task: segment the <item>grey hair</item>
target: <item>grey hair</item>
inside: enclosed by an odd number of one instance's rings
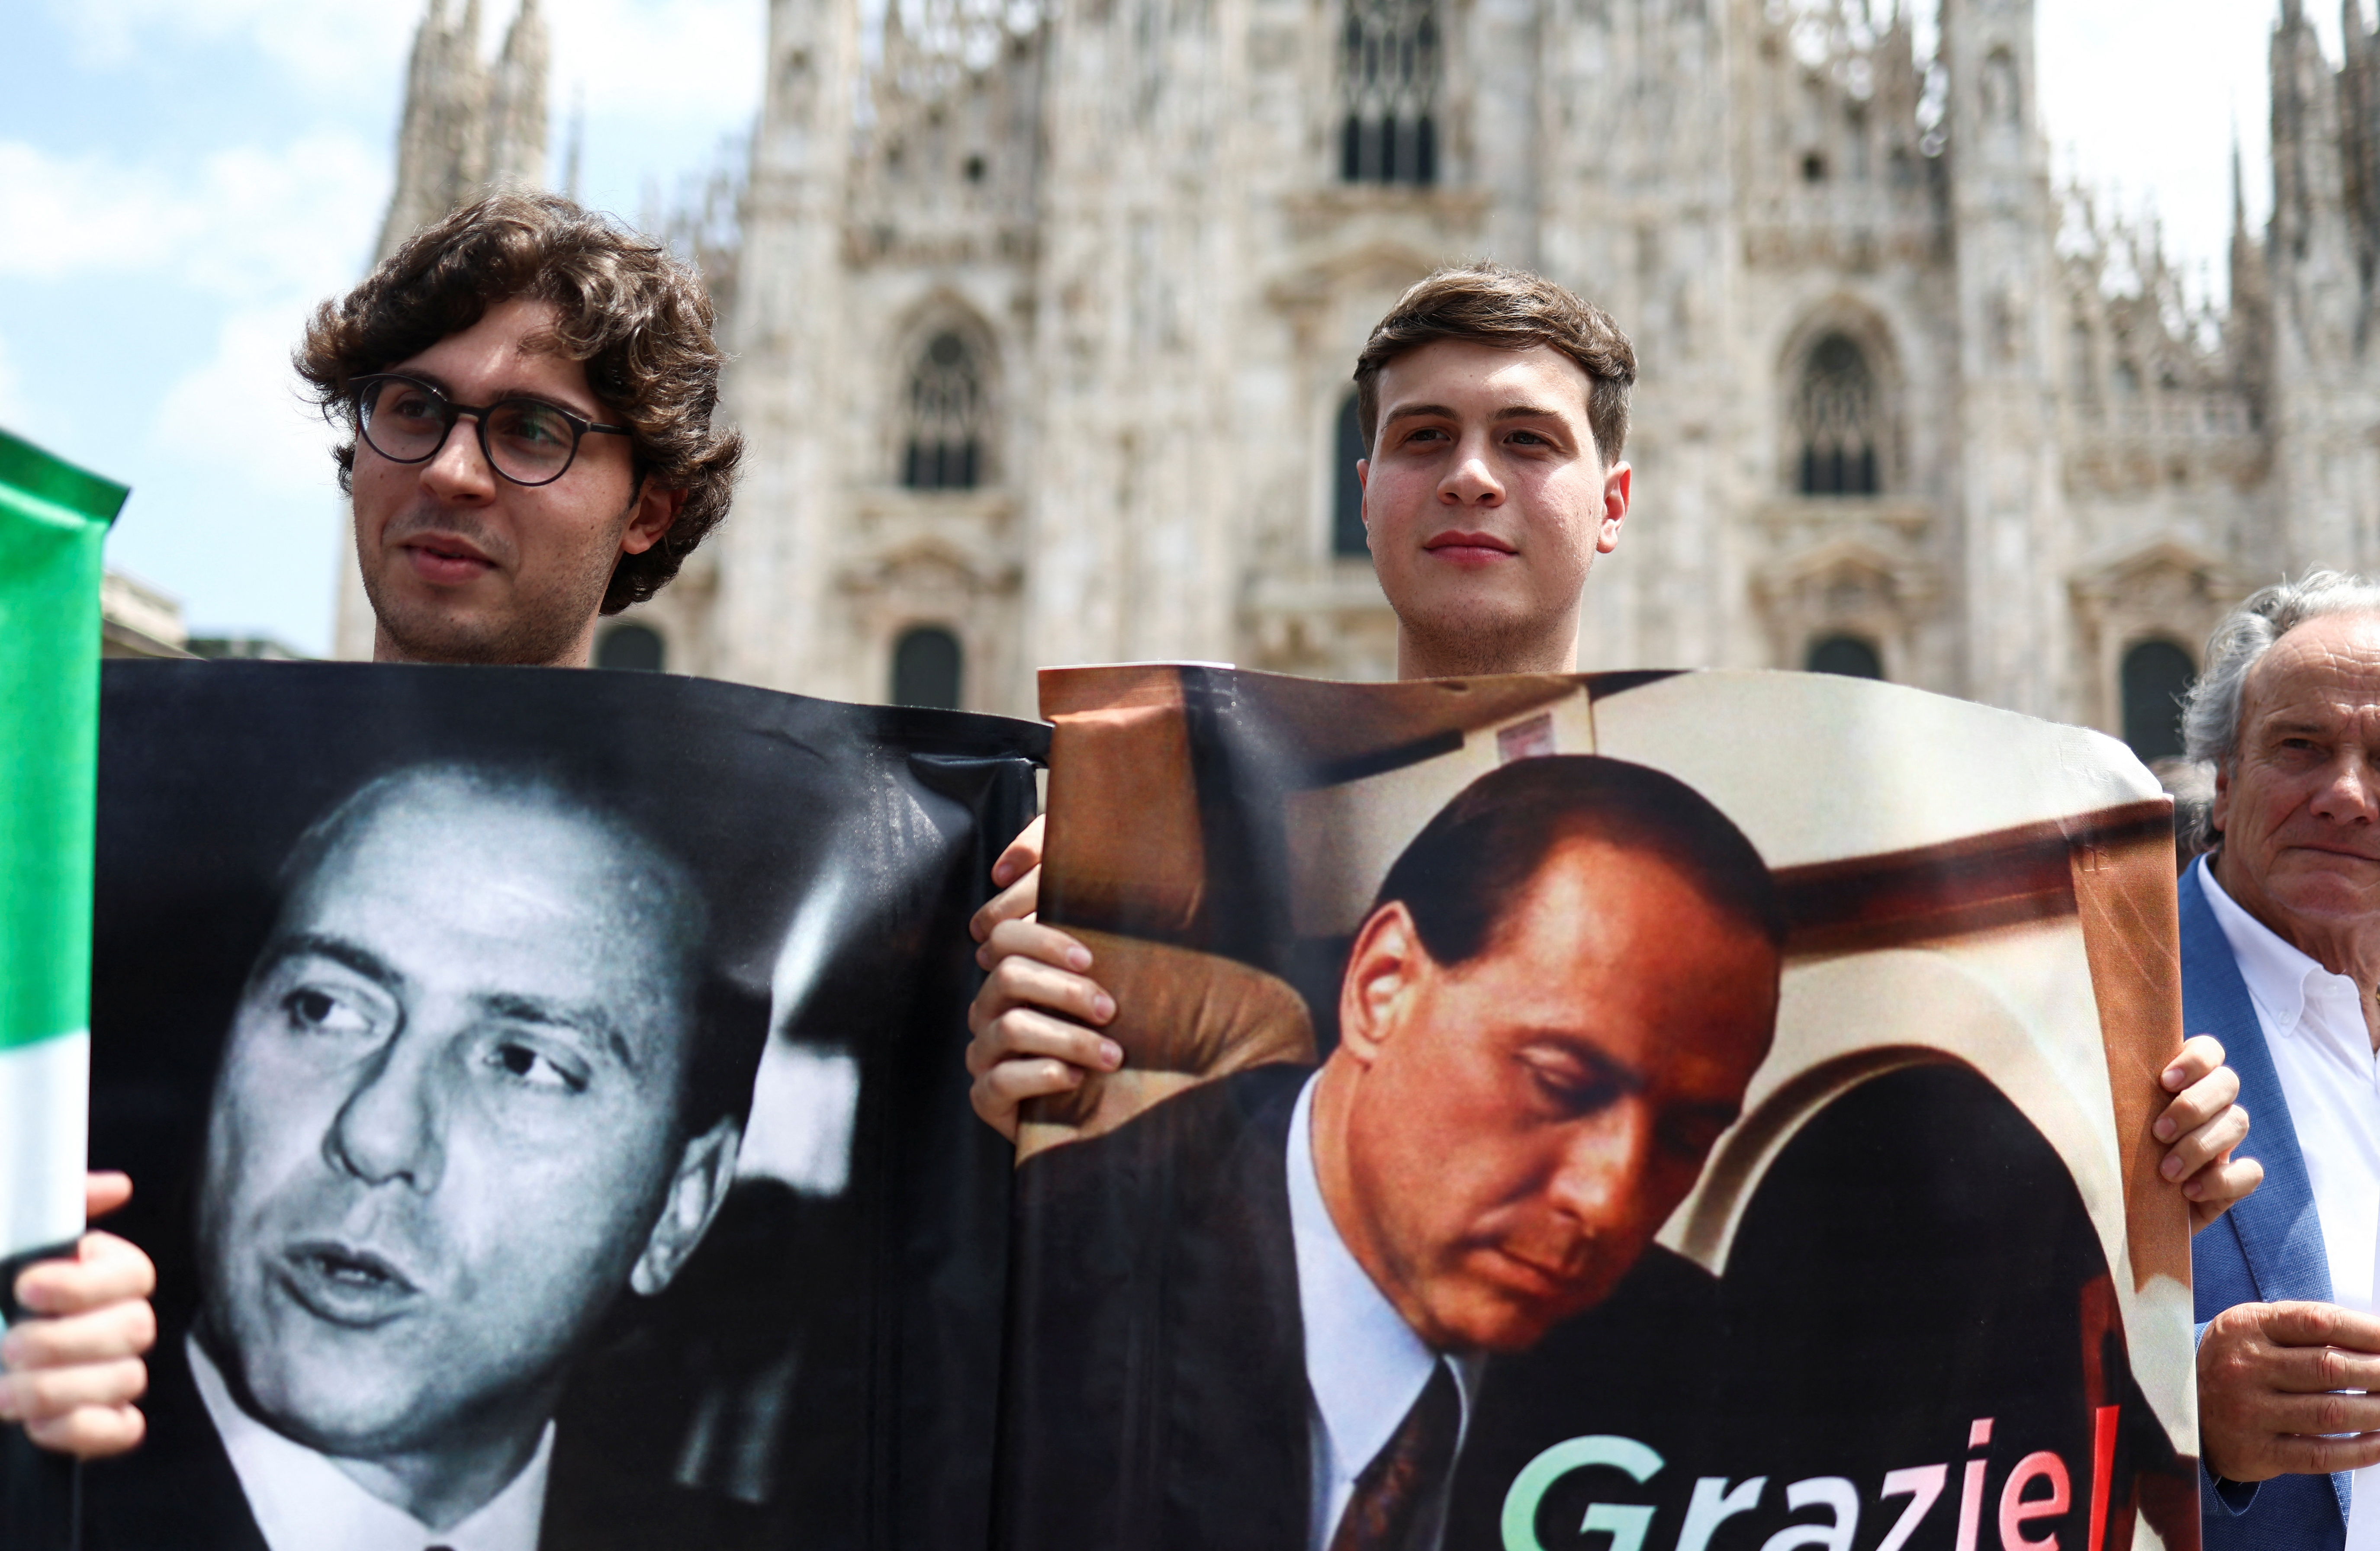
[[[2246,677],[2258,660],[2284,634],[2314,619],[2336,614],[2367,612],[2380,615],[2380,584],[2352,574],[2321,568],[2256,591],[2223,620],[2208,638],[2202,671],[2185,697],[2182,722],[2188,757],[2227,769],[2236,756]]]

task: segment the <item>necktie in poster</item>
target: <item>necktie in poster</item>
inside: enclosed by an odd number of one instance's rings
[[[92,1151],[140,1181],[120,1228],[160,1264],[147,1443],[88,1471],[86,1546],[116,1549],[840,1547],[979,1544],[990,1484],[1010,1158],[965,1103],[965,1006],[977,980],[965,924],[986,894],[990,859],[1032,814],[1043,728],[958,713],[845,706],[660,673],[196,662],[110,664],[103,691],[93,1015]]]
[[[1022,1134],[994,1543],[1004,1547],[1621,1551],[2196,1546],[2197,1498],[2186,1206],[2156,1176],[2157,1075],[2181,1043],[2168,803],[2113,739],[1893,685],[1796,673],[1641,673],[1354,685],[1162,665],[1047,672],[1042,707],[1054,724],[1042,915],[1090,946],[1125,1065],[1030,1113]],[[1450,1462],[1427,1468],[1405,1439],[1450,1375],[1460,1410]]]

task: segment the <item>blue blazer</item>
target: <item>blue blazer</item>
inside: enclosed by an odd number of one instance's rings
[[[2250,1112],[2251,1134],[2235,1155],[2256,1157],[2265,1169],[2260,1189],[2195,1237],[2192,1253],[2195,1314],[2200,1329],[2225,1309],[2246,1302],[2332,1301],[2326,1253],[2306,1169],[2277,1073],[2242,977],[2193,865],[2180,879],[2179,904],[2185,1030],[2217,1036],[2240,1084],[2240,1102]],[[2349,1474],[2279,1476],[2251,1488],[2228,1484],[2219,1490],[2201,1466],[2204,1551],[2343,1551],[2350,1496]]]

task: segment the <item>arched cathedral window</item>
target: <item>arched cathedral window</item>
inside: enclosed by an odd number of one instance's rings
[[[1436,0],[1346,0],[1342,64],[1342,175],[1344,181],[1429,185],[1437,179],[1438,129],[1436,112],[1441,50]]]
[[[1345,397],[1337,418],[1334,440],[1332,553],[1338,557],[1369,558],[1368,538],[1363,517],[1363,488],[1354,465],[1369,456],[1360,428],[1358,396],[1352,393]]]
[[[1813,640],[1806,652],[1804,665],[1807,672],[1876,680],[1884,678],[1881,657],[1874,643],[1857,636],[1838,634]]]
[[[2126,651],[2119,666],[2123,737],[2142,761],[2180,757],[2185,750],[2180,728],[2181,702],[2196,677],[2196,668],[2188,652],[2169,640],[2151,639],[2136,643]]]
[[[974,488],[983,479],[986,408],[982,375],[974,347],[956,331],[942,331],[929,337],[913,366],[906,389],[906,432],[901,481],[909,488],[922,490],[962,490]]]
[[[905,631],[894,645],[892,670],[892,704],[937,709],[957,709],[961,706],[964,669],[964,650],[954,633],[939,625],[919,625]]]
[[[1830,333],[1818,340],[1806,357],[1793,404],[1793,420],[1800,442],[1799,491],[1809,495],[1870,495],[1879,491],[1880,405],[1876,381],[1861,345],[1842,333]]]
[[[649,626],[631,622],[612,626],[598,638],[594,659],[598,668],[658,672],[665,667],[666,648],[662,637]]]

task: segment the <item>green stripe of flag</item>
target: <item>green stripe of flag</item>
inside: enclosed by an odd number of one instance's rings
[[[128,491],[0,430],[0,1049],[80,1031],[88,1021],[100,640],[100,588],[103,539]]]

